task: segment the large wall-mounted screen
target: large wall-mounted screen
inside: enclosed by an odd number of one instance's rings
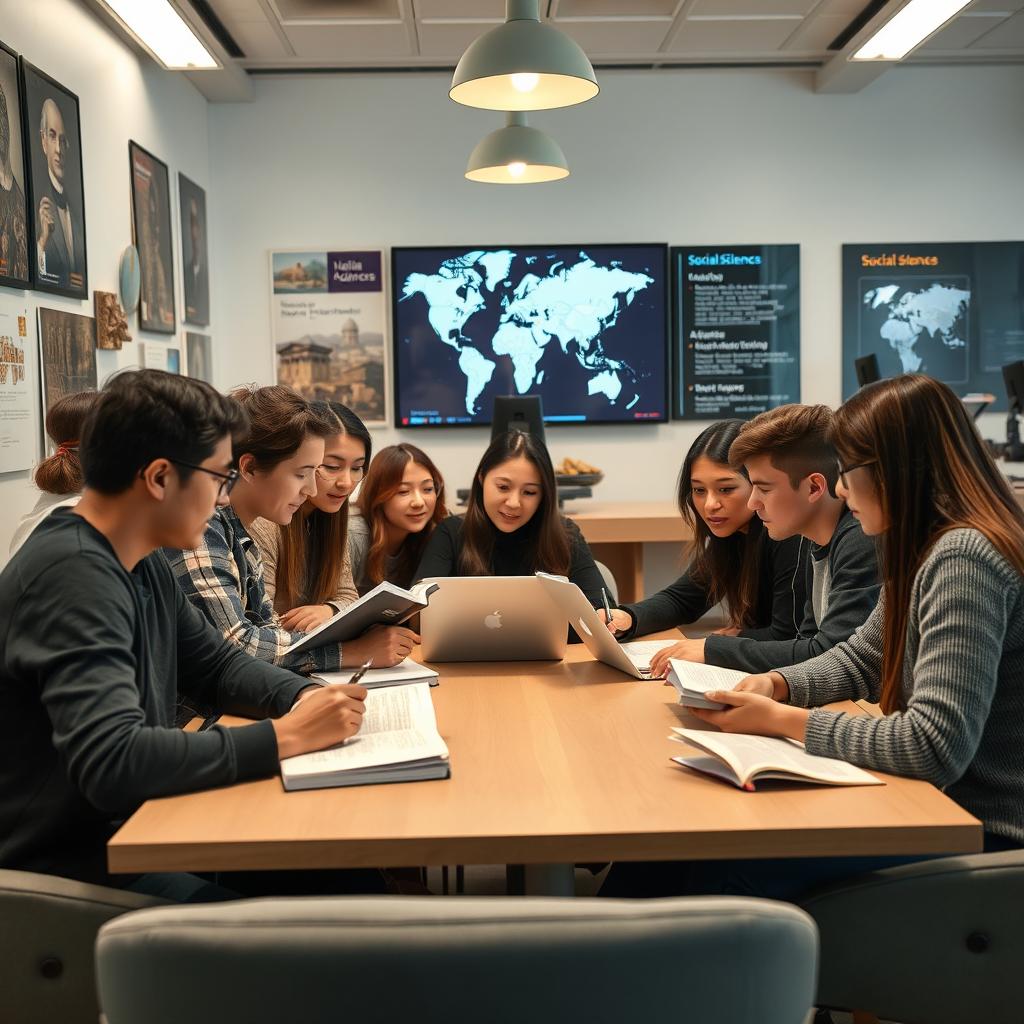
[[[395,408],[396,425],[403,427],[489,424],[495,395],[540,395],[546,422],[571,424],[663,422],[668,418],[667,246],[660,244],[422,247],[393,249]]]

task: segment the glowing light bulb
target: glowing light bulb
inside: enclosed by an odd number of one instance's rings
[[[519,92],[526,93],[531,92],[536,88],[539,81],[539,75],[536,73],[515,73],[509,76],[513,87]]]
[[[508,164],[506,169],[511,177],[518,178],[524,174],[527,166],[525,162],[519,161],[515,161]]]

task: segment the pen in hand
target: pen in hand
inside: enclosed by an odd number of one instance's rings
[[[358,683],[366,672],[372,665],[374,659],[370,658],[357,669],[349,680],[348,680],[346,685],[352,685]]]
[[[602,593],[606,618],[606,623],[611,624],[612,616],[607,588],[602,587]]]

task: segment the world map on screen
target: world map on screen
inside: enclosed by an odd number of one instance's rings
[[[950,382],[967,380],[967,320],[971,297],[970,290],[946,280],[916,284],[912,287],[897,282],[873,286],[864,293],[862,301],[872,318],[878,318],[877,333],[898,357],[903,373],[926,372]]]
[[[401,320],[403,303],[424,302],[431,344],[446,346],[458,354],[459,399],[468,418],[490,413],[482,396],[499,368],[511,364],[511,379],[517,394],[542,394],[546,413],[566,396],[546,395],[547,386],[571,381],[580,392],[578,405],[598,399],[625,416],[645,396],[645,372],[615,333],[635,299],[655,286],[655,278],[643,271],[626,269],[622,260],[590,255],[584,250],[510,249],[475,249],[441,260],[424,272],[412,272],[396,280],[399,290],[397,312]],[[572,363],[572,373],[561,373],[559,359]]]

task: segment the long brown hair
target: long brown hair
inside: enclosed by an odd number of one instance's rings
[[[312,505],[308,500],[287,525],[278,527],[279,543],[275,583],[276,587],[275,604],[288,609],[301,605],[325,603],[336,592],[346,556],[349,507],[348,499],[337,513],[326,513]],[[310,410],[331,430],[328,436],[347,435],[362,441],[365,458],[368,462],[372,452],[372,439],[361,419],[347,407],[335,402],[315,401],[310,403]]]
[[[367,555],[365,571],[366,578],[375,585],[384,580],[387,555],[385,505],[400,489],[405,470],[412,463],[422,465],[433,479],[436,496],[434,512],[422,531],[408,534],[398,551],[398,563],[391,581],[400,586],[409,586],[431,534],[436,527],[448,514],[445,503],[444,480],[436,466],[422,450],[412,444],[401,443],[381,449],[371,463],[360,492],[358,504],[370,530],[370,543]]]
[[[829,435],[843,466],[863,465],[870,473],[888,526],[881,537],[881,560],[885,608],[880,706],[885,713],[904,708],[902,680],[911,591],[916,574],[936,541],[950,530],[963,528],[979,530],[1019,573],[1024,574],[1024,510],[1018,505],[1004,476],[999,472],[965,407],[948,386],[926,375],[909,374],[867,385],[837,410]]]
[[[57,446],[56,451],[37,465],[33,478],[36,487],[45,492],[56,495],[79,493],[83,486],[83,474],[79,456],[79,445],[85,420],[96,404],[100,393],[93,391],[84,391],[62,397],[55,402],[46,415],[45,424],[46,433]]]
[[[749,628],[756,625],[761,578],[761,565],[765,539],[763,524],[758,516],[753,515],[745,532],[738,531],[727,538],[716,537],[694,507],[692,493],[692,470],[697,459],[704,457],[730,471],[747,477],[745,469],[730,465],[730,450],[745,424],[741,419],[730,419],[713,423],[696,438],[683,461],[677,485],[677,500],[681,515],[693,533],[693,556],[689,571],[694,582],[705,588],[713,605],[724,601],[729,611],[730,623],[735,628]]]
[[[534,465],[541,477],[541,501],[530,522],[520,529],[530,529],[534,538],[530,570],[566,575],[570,566],[570,546],[565,525],[558,511],[556,483],[552,464],[546,446],[532,435],[521,431],[511,431],[495,438],[485,452],[474,475],[463,526],[459,570],[462,575],[488,575],[492,573],[492,561],[496,529],[491,522],[483,504],[483,480],[495,468],[513,459],[524,457]]]

